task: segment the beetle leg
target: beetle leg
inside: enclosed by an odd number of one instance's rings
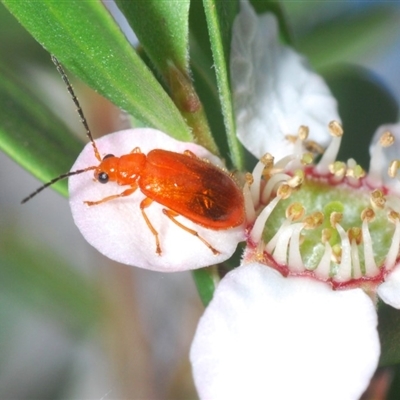
[[[140,147],[135,147],[130,153],[130,154],[135,153],[141,153],[141,151]]]
[[[216,255],[220,254],[221,253],[217,250],[208,242],[202,237],[198,234],[198,232],[194,230],[187,227],[175,219],[175,218],[181,214],[179,214],[171,210],[167,209],[162,209],[163,213],[173,222],[179,227],[198,238]]]
[[[150,230],[154,236],[156,241],[156,252],[159,256],[162,253],[159,240],[158,233],[151,223],[147,215],[144,210],[144,209],[148,207],[152,204],[153,200],[147,197],[141,201],[140,206],[141,211],[147,225]]]
[[[135,192],[137,190],[138,186],[136,183],[129,188],[118,194],[108,196],[100,200],[96,201],[84,201],[85,204],[89,206],[98,205],[105,202],[119,198],[128,196]]]

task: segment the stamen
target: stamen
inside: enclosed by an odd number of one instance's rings
[[[352,273],[352,278],[355,279],[362,277],[364,271],[362,270],[360,261],[359,256],[359,246],[362,241],[362,230],[358,227],[353,227],[348,230],[348,235],[351,245],[351,251]]]
[[[349,159],[347,163],[346,178],[347,176],[349,184],[357,188],[360,184],[359,179],[365,176],[365,172],[361,166],[357,164],[355,160],[353,159]]]
[[[259,204],[262,178],[264,170],[266,169],[268,170],[272,168],[274,158],[268,153],[262,157],[256,165],[252,173],[253,177],[253,182],[250,188],[254,206],[257,207]]]
[[[287,265],[287,258],[288,248],[289,242],[292,236],[294,227],[295,227],[299,224],[295,224],[287,227],[283,230],[279,236],[273,253],[273,257],[276,262],[281,265]]]
[[[270,178],[264,188],[261,197],[261,201],[264,203],[268,202],[276,186],[282,182],[284,182],[290,179],[291,177],[292,176],[282,173],[277,173]]]
[[[329,241],[325,241],[325,250],[323,255],[316,269],[315,270],[315,275],[320,278],[325,279],[329,277],[331,267],[332,249],[329,243]]]
[[[249,223],[253,222],[256,218],[255,204],[254,203],[251,193],[251,185],[253,184],[254,180],[252,174],[248,173],[247,173],[245,177],[245,183],[243,188],[243,192],[245,209],[245,213],[247,222]]]
[[[352,278],[356,279],[361,278],[362,274],[360,262],[359,257],[358,246],[356,242],[356,240],[351,240],[351,253],[352,273]]]
[[[300,251],[300,235],[304,225],[303,223],[292,224],[292,234],[290,240],[289,252],[288,263],[292,272],[301,272],[305,271],[305,267],[303,263],[302,258]]]
[[[334,163],[329,164],[328,169],[329,167],[329,172],[334,175],[334,181],[338,182],[342,180],[344,177],[346,173],[346,164],[343,162],[339,161],[335,161]]]
[[[292,221],[289,219],[288,219],[284,221],[275,234],[265,247],[265,249],[269,254],[273,254],[272,253],[275,248],[277,244],[278,239],[282,233],[284,231],[291,225]]]
[[[380,139],[373,147],[371,152],[371,156],[367,181],[371,186],[378,186],[382,185],[382,174],[383,168],[385,164],[385,159],[383,149],[390,146],[394,143],[394,138],[393,134],[387,131],[382,134]]]
[[[369,227],[368,223],[373,221],[375,217],[374,211],[370,208],[367,208],[362,211],[361,215],[362,223],[362,233],[364,245],[364,256],[365,270],[366,276],[371,277],[375,276],[379,274],[379,269],[376,264],[374,257],[372,242],[372,239],[370,234]]]
[[[261,240],[263,231],[267,220],[278,203],[281,199],[278,195],[266,206],[258,216],[250,233],[250,238],[254,243],[258,243]]]
[[[329,122],[329,130],[332,137],[333,137],[328,147],[322,157],[320,161],[316,167],[317,172],[323,175],[329,173],[329,165],[333,163],[336,159],[340,147],[341,139],[343,134],[343,130],[340,124],[336,121]]]
[[[350,242],[348,236],[344,230],[338,222],[335,226],[338,232],[341,239],[341,259],[338,271],[334,279],[337,281],[341,282],[349,280],[351,277],[351,249]]]
[[[388,215],[388,220],[395,224],[395,230],[392,237],[392,242],[386,258],[385,263],[386,270],[391,270],[394,266],[396,262],[397,258],[399,254],[400,238],[400,220],[399,222],[400,216],[398,212],[390,211]]]

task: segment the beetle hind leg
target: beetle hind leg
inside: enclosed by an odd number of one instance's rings
[[[160,244],[159,237],[157,230],[153,226],[144,210],[144,209],[148,207],[152,204],[153,200],[147,197],[141,201],[140,206],[143,218],[144,218],[147,225],[150,230],[154,236],[156,241],[156,252],[160,257],[162,253]]]
[[[173,222],[179,227],[189,233],[201,240],[212,252],[216,255],[220,254],[220,252],[214,248],[211,244],[198,234],[198,232],[194,230],[187,227],[175,219],[175,218],[181,214],[179,214],[171,210],[167,209],[162,209],[163,213]]]

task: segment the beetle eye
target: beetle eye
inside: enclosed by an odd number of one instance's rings
[[[103,159],[103,160],[108,158],[115,157],[113,154],[108,154],[104,156]]]
[[[104,184],[108,182],[109,178],[108,174],[104,172],[100,172],[97,177],[97,179],[99,182]]]

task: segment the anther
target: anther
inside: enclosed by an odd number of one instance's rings
[[[314,229],[322,225],[322,224],[324,220],[324,215],[321,211],[317,211],[307,216],[303,221],[304,225],[304,229]]]
[[[372,208],[371,208],[368,207],[363,210],[362,209],[361,215],[361,219],[363,222],[366,221],[368,223],[372,222],[375,218],[375,213]]]
[[[340,161],[336,161],[333,163],[329,164],[328,168],[330,173],[333,174],[337,181],[340,180],[342,180],[346,173],[346,170],[347,168],[345,163]]]
[[[313,154],[308,152],[303,154],[300,161],[302,165],[307,166],[312,164],[314,160]]]
[[[286,209],[286,218],[291,220],[292,221],[297,221],[304,217],[305,212],[305,208],[304,207],[301,203],[297,202],[290,204]]]
[[[308,137],[309,133],[309,127],[302,125],[301,125],[298,130],[298,137],[301,141],[305,141]]]
[[[388,173],[389,177],[394,178],[395,178],[400,167],[400,160],[392,160],[390,164],[388,169]]]
[[[336,224],[339,224],[341,221],[343,217],[343,213],[337,212],[332,212],[330,215],[330,223],[333,228],[336,228]]]
[[[343,129],[341,125],[338,121],[331,121],[328,125],[331,135],[335,137],[341,137],[343,134]]]
[[[293,190],[292,189],[287,183],[284,183],[280,185],[277,191],[277,197],[278,197],[284,200],[290,197],[290,194],[291,196]]]
[[[377,208],[382,209],[384,208],[386,201],[386,199],[381,190],[377,189],[375,189],[370,195],[370,202],[372,206]]]

